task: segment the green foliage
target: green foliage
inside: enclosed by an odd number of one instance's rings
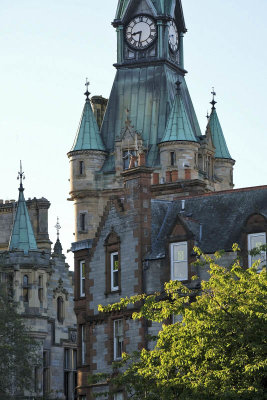
[[[36,354],[37,350],[37,344],[30,335],[30,331],[25,327],[23,319],[17,312],[15,304],[7,297],[4,290],[0,288],[0,399],[6,399],[13,398],[14,393],[20,393],[29,388],[33,385],[33,370],[37,363],[37,358]]]
[[[267,284],[266,267],[259,274],[257,270],[258,262],[250,269],[243,269],[238,258],[229,268],[222,267],[217,263],[223,253],[219,252],[212,257],[207,256],[195,247],[200,264],[209,264],[210,280],[201,282],[201,289],[197,292],[176,281],[166,282],[164,296],[157,294],[150,296],[137,296],[121,300],[120,303],[99,308],[100,311],[109,312],[127,307],[130,304],[143,301],[140,311],[133,315],[134,320],[144,318],[162,323],[162,328],[159,333],[156,344],[153,350],[144,349],[131,355],[124,353],[122,362],[114,364],[114,375],[108,379],[114,388],[125,387],[131,399],[166,400],[265,400],[266,370],[267,365],[266,354],[266,346],[267,320],[266,315],[267,301]],[[182,316],[182,320],[173,324],[167,323],[166,320],[171,320],[173,314]],[[238,245],[233,245],[233,251],[239,252]]]

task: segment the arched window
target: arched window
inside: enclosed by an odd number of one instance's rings
[[[23,278],[23,301],[28,303],[29,301],[29,280],[28,275],[24,275]]]
[[[63,323],[64,319],[64,302],[62,297],[58,297],[57,300],[57,316],[58,322]]]

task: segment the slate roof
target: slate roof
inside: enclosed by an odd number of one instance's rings
[[[9,250],[23,250],[26,255],[30,250],[37,250],[37,246],[32,226],[29,215],[24,196],[24,190],[22,186],[19,189],[19,196],[17,208],[14,222],[11,235],[9,246]]]
[[[233,243],[240,243],[241,236],[243,227],[250,216],[256,213],[260,214],[267,218],[267,186],[241,189],[201,195],[194,197],[185,198],[185,212],[181,213],[182,205],[180,200],[168,202],[153,200],[151,204],[152,210],[152,252],[146,256],[146,259],[156,259],[165,257],[166,245],[167,239],[175,225],[178,217],[182,222],[194,236],[197,245],[206,253],[213,253],[218,250],[231,251]]]
[[[187,141],[196,142],[197,140],[192,129],[189,118],[186,111],[181,94],[180,90],[178,90],[175,99],[167,124],[164,137],[163,136],[162,142],[181,141]]]
[[[210,129],[212,137],[213,143],[216,149],[215,156],[215,158],[232,159],[226,143],[222,128],[216,111],[216,108],[213,108],[209,119],[208,126]]]
[[[98,125],[97,124],[96,119],[92,110],[91,104],[89,99],[86,99],[81,119],[75,140],[71,151],[92,150],[105,151],[105,147],[101,138]]]

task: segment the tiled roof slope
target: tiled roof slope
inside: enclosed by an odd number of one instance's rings
[[[17,208],[14,222],[11,236],[9,246],[9,250],[23,250],[26,255],[30,250],[37,250],[37,246],[32,226],[29,215],[24,196],[23,192],[24,190],[22,185],[19,190],[19,196]]]
[[[218,250],[223,249],[230,252],[233,243],[240,243],[242,229],[248,217],[257,212],[267,218],[267,186],[213,193],[185,199],[185,212],[181,213],[182,206],[180,199],[171,203],[167,201],[163,207],[163,201],[152,200],[152,250],[147,259],[165,258],[166,242],[179,216],[182,221],[193,234],[198,245],[205,253],[213,253]]]

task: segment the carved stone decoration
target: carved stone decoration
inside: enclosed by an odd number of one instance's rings
[[[61,294],[65,295],[66,302],[68,299],[68,291],[64,288],[63,284],[63,280],[60,278],[58,282],[58,286],[53,290],[54,296],[53,294],[53,298],[56,298],[57,296],[57,295]]]

